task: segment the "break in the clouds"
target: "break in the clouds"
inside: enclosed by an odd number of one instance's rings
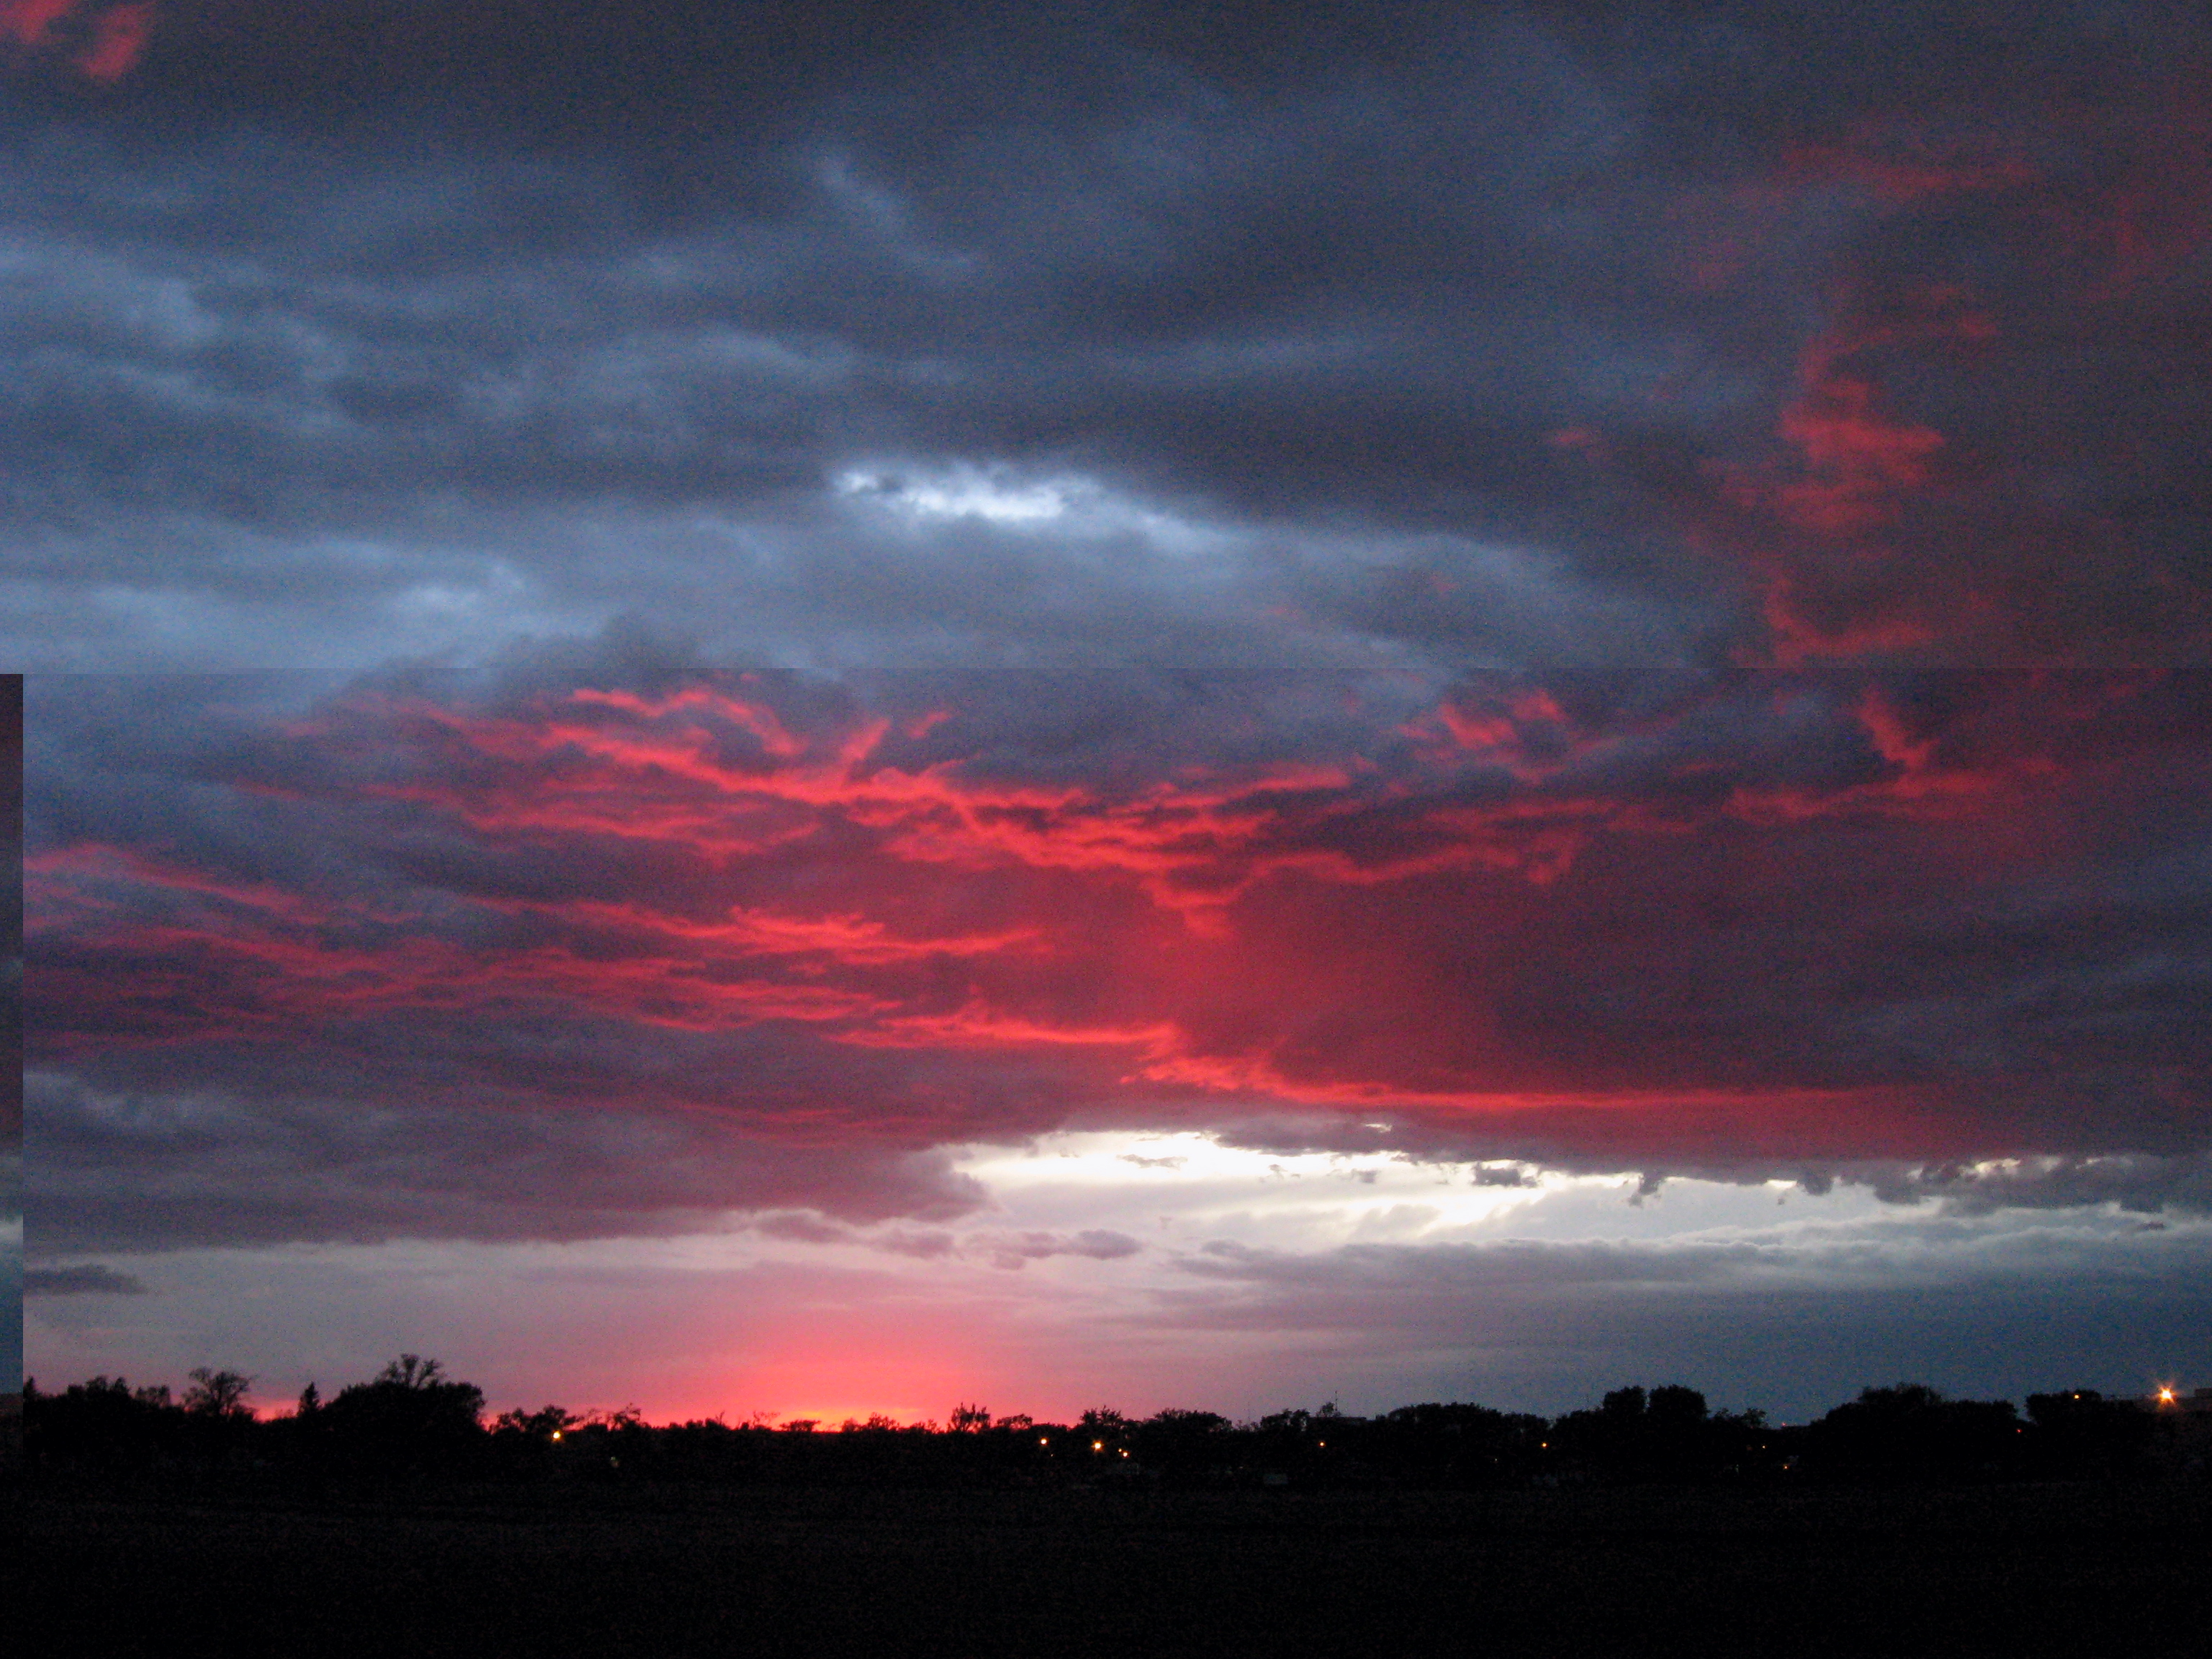
[[[1028,6],[85,4],[5,6],[0,638],[31,680],[27,861],[32,1243],[53,1255],[461,1240],[495,1249],[711,1235],[989,1275],[1154,1271],[1223,1295],[1321,1294],[1350,1261],[1237,1232],[1171,1267],[1126,1218],[1015,1217],[954,1150],[1091,1131],[1457,1170],[1470,1188],[1554,1174],[1868,1193],[1904,1215],[2193,1218],[2207,1207],[2212,1009],[2212,486],[2203,443],[2212,318],[2212,34],[2184,6],[1783,8],[1103,8],[1048,20]],[[1355,1259],[1385,1301],[1404,1257]]]

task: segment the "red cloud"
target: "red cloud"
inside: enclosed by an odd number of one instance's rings
[[[1942,435],[1930,428],[1890,420],[1881,410],[1877,389],[1871,381],[1820,366],[1808,368],[1806,394],[1782,412],[1780,434],[1803,452],[1808,478],[1777,489],[1771,496],[1789,519],[1809,530],[1839,535],[1876,527],[1893,517],[1891,497],[1928,482],[1932,456],[1944,446]]]
[[[1737,477],[1741,498],[1776,507],[1787,522],[1823,536],[1852,537],[1893,523],[1901,501],[1935,480],[1936,459],[1947,445],[1943,434],[1927,425],[1898,419],[1889,412],[1882,390],[1868,365],[1877,352],[1984,345],[1996,337],[1995,325],[1958,284],[1938,284],[1918,290],[1892,314],[1878,319],[1849,315],[1856,307],[1846,301],[1846,321],[1813,339],[1799,356],[1799,395],[1780,411],[1778,432],[1802,457],[1796,477]]]
[[[69,61],[85,76],[102,82],[116,81],[137,67],[149,39],[155,9],[152,4],[140,2],[87,9],[79,0],[0,0],[0,40],[9,40],[24,47],[43,52],[70,52]]]
[[[1780,178],[1794,185],[1844,181],[1863,186],[1886,204],[1902,205],[1969,192],[1996,192],[2020,189],[2037,182],[2039,171],[2024,157],[2002,155],[1975,156],[1962,145],[1934,143],[1894,122],[1869,123],[1844,143],[1798,145],[1785,154]]]
[[[1929,514],[1952,503],[1966,469],[1953,459],[1950,440],[1932,426],[1898,416],[1882,384],[1881,364],[1902,357],[1982,353],[1998,337],[1996,326],[1961,283],[1924,283],[1874,305],[1845,292],[1837,321],[1807,343],[1797,362],[1797,392],[1777,412],[1776,434],[1795,453],[1794,460],[1716,468],[1729,500],[1753,516],[1722,532],[1758,573],[1761,609],[1772,630],[1775,660],[1788,668],[1820,657],[1854,657],[1929,646],[1967,620],[1973,607],[1938,568],[1899,569],[1899,543]]]
[[[53,43],[52,25],[75,9],[79,0],[0,0],[0,38],[8,38],[28,46],[45,46]]]
[[[1048,784],[962,757],[919,763],[890,736],[903,720],[731,680],[657,694],[550,694],[492,709],[364,696],[239,747],[222,815],[145,813],[145,837],[86,836],[27,864],[35,1054],[75,1065],[121,1065],[135,1049],[179,1074],[383,1076],[401,1062],[434,1094],[703,1113],[756,1135],[913,1146],[1058,1127],[1079,1110],[1159,1121],[1224,1122],[1264,1110],[1393,1114],[1437,1137],[1509,1132],[1531,1146],[1753,1146],[1824,1145],[1818,1109],[1884,1115],[1883,1146],[1948,1139],[1942,1082],[1911,1077],[1834,964],[1883,958],[1868,983],[1911,1006],[1955,995],[1948,960],[1920,987],[1870,927],[2039,855],[2033,827],[2057,834],[2063,775],[1974,758],[1923,706],[1866,684],[1830,699],[1820,732],[1842,770],[1828,779],[1760,772],[1722,750],[1692,758],[1665,718],[1591,732],[1571,765],[1502,769],[1436,716],[1432,753],[1383,742],[1388,764],[1352,756]],[[1504,682],[1447,705],[1516,745],[1577,737],[1563,696]],[[1783,918],[1764,931],[1728,920],[1738,909]],[[1838,863],[1837,831],[1866,853]]]
[[[93,79],[106,82],[116,80],[136,67],[148,43],[155,10],[150,3],[112,6],[99,15],[91,46],[76,60],[80,68]]]

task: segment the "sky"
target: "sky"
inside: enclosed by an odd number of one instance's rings
[[[1556,1413],[1626,1382],[1681,1382],[1790,1421],[1900,1377],[1975,1397],[2212,1381],[2212,33],[2200,5],[881,4],[687,0],[0,0],[0,661],[25,677],[23,1358],[40,1383],[234,1368],[269,1407],[422,1352],[506,1406],[636,1407],[652,1419],[1213,1410],[1462,1400]]]

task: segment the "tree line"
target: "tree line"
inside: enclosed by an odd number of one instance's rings
[[[318,1490],[454,1480],[586,1486],[646,1482],[799,1485],[1478,1489],[1589,1485],[1800,1483],[1959,1484],[2038,1480],[2136,1480],[2205,1473],[2204,1454],[2184,1423],[2085,1389],[2028,1395],[2024,1413],[2010,1401],[1959,1400],[1918,1383],[1870,1388],[1805,1425],[1773,1425],[1760,1411],[1714,1411],[1698,1391],[1680,1385],[1613,1389],[1595,1407],[1550,1419],[1463,1403],[1422,1402],[1363,1419],[1327,1405],[1238,1422],[1207,1411],[1171,1408],[1139,1419],[1103,1407],[1061,1425],[963,1403],[941,1424],[902,1425],[881,1416],[840,1423],[698,1420],[650,1425],[634,1409],[580,1415],[555,1405],[486,1417],[483,1390],[409,1353],[325,1401],[311,1383],[289,1414],[259,1416],[252,1407],[252,1379],[228,1370],[196,1370],[183,1396],[102,1376],[52,1394],[25,1383],[24,1470],[31,1480],[54,1485],[228,1482]]]

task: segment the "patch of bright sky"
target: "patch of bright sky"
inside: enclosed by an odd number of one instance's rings
[[[1213,1237],[1283,1250],[1322,1250],[1351,1242],[1466,1242],[1484,1237],[1659,1239],[1727,1226],[1772,1226],[1781,1208],[1838,1223],[1863,1218],[1884,1207],[1864,1190],[1841,1186],[1817,1200],[1783,1182],[1742,1186],[1698,1181],[1673,1181],[1638,1201],[1635,1175],[1575,1175],[1511,1164],[1423,1163],[1392,1152],[1285,1154],[1230,1146],[1205,1133],[1139,1134],[1071,1132],[1044,1136],[1025,1148],[969,1147],[957,1155],[956,1166],[988,1188],[1007,1224],[1119,1229],[1150,1241],[1181,1246]]]
[[[1024,478],[1008,467],[962,463],[936,470],[885,466],[850,468],[837,475],[833,486],[838,496],[899,514],[918,523],[971,519],[1005,529],[1033,530],[1049,526],[1057,533],[1087,538],[1136,533],[1162,552],[1187,557],[1225,548],[1237,538],[1230,532],[1139,502],[1091,477],[1069,472]]]
[[[1065,477],[1023,484],[963,465],[934,477],[909,477],[854,469],[842,475],[836,483],[840,495],[870,498],[920,518],[975,517],[1000,525],[1026,525],[1060,519],[1069,512],[1071,502],[1092,489],[1082,481]]]

